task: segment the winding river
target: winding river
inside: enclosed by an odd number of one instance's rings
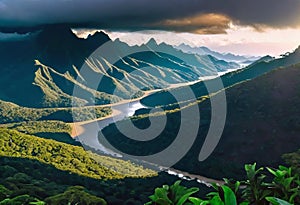
[[[80,122],[82,123],[74,123],[73,129],[78,130],[74,133],[78,133],[78,135],[74,136],[84,147],[93,149],[99,151],[104,154],[120,158],[122,158],[121,155],[110,150],[101,144],[98,139],[98,132],[110,124],[124,119],[128,117],[133,116],[136,110],[146,107],[140,103],[140,99],[129,102],[125,102],[111,107],[113,111],[112,115],[103,119],[95,120],[86,123]],[[203,184],[207,186],[211,186],[211,183],[223,184],[225,182],[198,175],[192,174],[171,168],[166,169],[161,167],[155,167],[171,175],[174,175],[182,179],[187,180],[195,180],[199,183]]]
[[[140,103],[140,99],[130,101],[119,104],[111,106],[112,110],[112,115],[102,118],[90,121],[77,123],[73,123],[73,129],[76,129],[75,134],[76,140],[80,141],[83,145],[108,155],[116,156],[121,157],[120,155],[106,148],[99,142],[98,138],[98,134],[102,129],[106,127],[110,124],[120,121],[126,118],[134,115],[135,111],[145,107]]]
[[[135,111],[146,107],[141,104],[140,100],[145,97],[153,93],[160,91],[161,89],[146,92],[142,98],[131,100],[126,100],[115,104],[109,105],[112,109],[113,112],[112,115],[102,118],[84,122],[72,123],[72,137],[81,142],[84,147],[93,149],[104,154],[116,157],[122,158],[121,155],[107,148],[100,143],[98,139],[98,134],[102,129],[106,127],[110,124],[117,122],[134,115]],[[197,182],[210,186],[210,183],[214,182],[215,183],[222,184],[225,182],[204,177],[199,175],[195,175],[185,172],[173,169],[165,169],[161,169],[171,175],[175,175],[181,178],[187,180],[197,180]],[[191,85],[200,81],[214,78],[217,76],[208,76],[196,81],[186,83],[182,83],[174,85],[170,85],[169,89],[183,86]],[[218,77],[224,74],[233,70],[228,70],[230,71],[219,73]]]

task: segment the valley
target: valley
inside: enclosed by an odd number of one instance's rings
[[[212,189],[211,183],[226,185],[223,178],[245,179],[244,164],[255,163],[259,166],[275,167],[282,164],[297,167],[294,158],[298,158],[299,140],[299,105],[300,48],[277,58],[269,56],[260,57],[220,53],[205,47],[192,47],[184,44],[177,46],[156,42],[153,38],[140,45],[130,45],[118,39],[112,40],[105,32],[98,32],[83,39],[76,36],[68,25],[53,24],[38,29],[22,40],[0,42],[0,55],[5,56],[0,62],[0,71],[5,74],[0,77],[0,189],[8,193],[4,196],[0,195],[0,204],[7,196],[11,198],[25,195],[35,202],[42,200],[49,204],[61,203],[71,193],[86,199],[93,199],[99,204],[139,204],[146,203],[154,188],[182,179],[184,185],[201,187],[201,191],[198,195],[203,196]],[[212,99],[219,97],[224,90],[226,94],[226,121],[222,135],[211,155],[203,161],[199,161],[199,153],[206,139],[212,122]],[[172,166],[167,167],[154,161],[141,160],[143,156],[152,156],[167,149],[176,139],[179,132],[186,133],[186,139],[194,128],[197,132],[189,150],[181,152],[186,143],[178,144],[169,154],[185,153]],[[141,134],[134,139],[121,132],[118,128],[131,123],[141,131],[151,128],[153,122],[164,122],[164,118],[167,122],[157,137],[149,139],[147,135]],[[183,112],[192,113],[199,109],[199,123],[193,115],[183,117]],[[209,92],[206,86],[221,82],[222,86],[216,86]],[[182,123],[188,124],[188,129],[181,131]]]
[[[185,170],[190,172],[218,178],[229,177],[242,177],[241,172],[245,163],[254,161],[261,165],[268,166],[272,166],[283,163],[281,156],[286,153],[296,151],[300,145],[298,142],[296,127],[298,127],[297,120],[299,113],[297,108],[299,84],[298,80],[299,72],[299,64],[289,67],[276,69],[252,80],[243,81],[226,89],[228,112],[226,125],[220,142],[213,154],[205,162],[198,162],[199,148],[203,142],[209,126],[210,116],[210,105],[209,98],[197,104],[188,105],[185,109],[189,109],[189,106],[198,106],[201,111],[201,122],[198,136],[194,145],[187,155],[174,167],[180,170]],[[122,134],[117,131],[115,125],[111,125],[103,130],[111,144],[117,147],[124,152],[132,153],[133,146],[136,155],[145,155],[161,150],[163,146],[168,146],[172,139],[166,139],[172,136],[176,137],[176,126],[180,126],[178,120],[178,111],[168,113],[167,115],[171,124],[158,136],[156,141],[142,143],[125,138]],[[135,118],[135,125],[139,127],[144,127],[148,125],[147,115]],[[293,129],[288,130],[287,125],[291,126],[291,122],[295,123]],[[289,79],[288,84],[281,76],[287,76]],[[167,114],[170,107],[166,106]],[[280,146],[284,141],[285,147]],[[255,129],[249,129],[249,127],[255,127]],[[260,146],[254,146],[257,142]],[[290,109],[283,109],[288,106]],[[257,99],[255,96],[261,96]],[[210,170],[209,172],[201,170]],[[122,148],[120,145],[122,140]]]

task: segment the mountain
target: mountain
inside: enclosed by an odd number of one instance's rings
[[[232,62],[228,62],[221,59],[222,60],[220,60],[212,55],[208,54],[200,55],[199,54],[187,53],[176,49],[172,46],[165,43],[157,44],[155,40],[152,38],[144,45],[146,46],[153,50],[158,51],[162,53],[166,53],[170,54],[174,56],[180,56],[180,59],[194,66],[199,67],[213,67],[213,69],[215,69],[220,72],[228,70],[228,68],[232,69],[236,69],[240,67],[239,64]]]
[[[271,55],[268,55],[264,56],[260,58],[254,62],[251,63],[267,62],[274,60],[275,60],[275,57],[269,56]]]
[[[259,59],[259,57],[251,56],[247,56],[237,55],[229,53],[221,53],[214,51],[213,51],[208,48],[203,46],[199,47],[192,47],[188,45],[184,44],[180,44],[179,46],[174,46],[175,48],[187,53],[192,53],[200,55],[210,55],[218,59],[223,60],[230,62],[232,62],[230,61],[242,63],[240,62],[254,62],[254,61]]]
[[[300,62],[300,46],[298,49],[282,58],[276,59],[267,56],[242,69],[232,72],[226,74],[220,77],[222,81],[225,88],[229,87],[237,83],[244,81],[253,79],[279,67],[284,67],[292,65]],[[142,99],[142,103],[148,106],[153,107],[158,106],[162,106],[176,103],[176,101],[168,91],[162,91],[146,97]],[[190,86],[194,92],[196,97],[200,97],[203,96],[208,95],[206,87],[204,82],[200,82]],[[178,94],[183,93],[185,88],[184,87],[178,88],[172,91]],[[219,79],[212,79],[207,82],[213,83]],[[189,98],[185,100],[190,100]]]
[[[181,112],[177,109],[167,112],[167,123],[164,130],[154,139],[150,141],[143,141],[143,137],[137,141],[125,137],[116,127],[114,123],[102,131],[112,145],[126,153],[138,156],[147,156],[162,151],[172,143],[176,137],[182,122],[187,120],[191,126],[199,126],[199,130],[197,138],[189,152],[184,157],[180,162],[175,165],[176,169],[182,170],[210,177],[222,179],[224,177],[242,178],[244,171],[244,164],[257,162],[259,166],[276,166],[283,163],[281,156],[286,153],[298,150],[300,146],[299,136],[300,134],[300,111],[299,107],[300,99],[299,93],[300,85],[300,64],[274,69],[263,74],[258,77],[247,80],[226,88],[227,106],[227,112],[225,128],[220,141],[211,156],[203,162],[198,161],[199,152],[203,144],[210,126],[211,114],[211,103],[208,97],[197,104],[192,104],[183,109],[192,110],[194,106],[198,106],[201,114],[201,120],[199,125],[195,125],[191,119],[186,119],[181,116]],[[150,126],[148,116],[136,116],[133,121],[136,126],[142,129]],[[154,115],[151,120],[159,122],[165,117],[161,115]],[[123,122],[117,122],[119,127]],[[294,55],[299,54],[298,50]],[[291,58],[296,56],[288,56]]]
[[[62,25],[52,25],[44,28],[44,30],[31,34],[29,38],[17,41],[4,41],[0,42],[0,54],[2,58],[0,65],[0,70],[2,74],[0,78],[0,99],[13,102],[25,106],[43,106],[43,98],[47,98],[47,94],[51,93],[52,96],[58,95],[55,92],[50,90],[48,93],[44,93],[44,90],[38,86],[33,85],[35,78],[39,78],[38,74],[40,73],[35,65],[35,60],[38,59],[42,62],[52,65],[59,72],[65,72],[69,70],[72,75],[76,73],[72,66],[74,65],[79,66],[84,63],[85,58],[89,56],[98,46],[109,40],[109,37],[105,34],[103,32],[89,38],[85,41],[76,37],[69,28]],[[65,95],[64,97],[70,100],[70,95]],[[99,34],[102,40],[99,40]],[[44,82],[45,86],[48,82]]]
[[[0,41],[0,56],[3,57],[0,63],[0,70],[2,74],[0,78],[0,99],[28,107],[69,107],[74,103],[78,105],[107,104],[117,102],[123,99],[142,96],[144,90],[167,87],[172,84],[198,80],[201,76],[214,75],[218,72],[239,67],[234,63],[230,63],[208,56],[200,56],[179,51],[166,44],[156,45],[130,46],[118,40],[112,41],[104,32],[98,32],[85,39],[79,39],[66,25],[48,25],[41,30],[31,34],[28,38],[16,41]],[[109,46],[109,51],[101,54],[92,52],[104,44]],[[91,88],[89,75],[94,79],[102,79],[98,87]],[[84,65],[88,67],[87,72],[83,77],[80,73],[80,68]],[[82,96],[73,98],[73,90],[75,86]],[[118,60],[114,62],[110,62],[113,58]],[[120,55],[125,57],[120,59]]]

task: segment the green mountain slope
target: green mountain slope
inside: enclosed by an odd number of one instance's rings
[[[36,160],[43,163],[51,165],[58,169],[84,176],[99,179],[121,179],[127,177],[145,177],[156,176],[155,172],[135,165],[129,162],[108,157],[102,156],[87,152],[81,147],[70,145],[52,140],[43,139],[28,135],[12,130],[4,129],[0,129],[0,157],[16,157]]]
[[[44,28],[40,31],[31,34],[26,38],[19,41],[4,41],[0,43],[0,56],[4,59],[0,61],[0,71],[4,74],[0,76],[0,99],[28,107],[70,107],[73,101],[76,105],[99,104],[107,104],[117,102],[121,100],[142,96],[141,90],[147,90],[155,88],[165,88],[172,84],[197,80],[200,77],[214,74],[218,71],[237,68],[237,64],[218,60],[209,56],[201,56],[181,52],[166,44],[154,45],[130,46],[117,40],[113,42],[105,33],[99,32],[85,39],[80,39],[67,27],[63,25],[51,25]],[[109,55],[121,60],[112,63],[109,57],[104,58],[104,54],[93,55],[93,59],[88,57],[100,46],[107,42],[111,45]],[[93,80],[103,78],[97,88],[89,84],[90,79],[80,73],[80,69],[84,64],[88,67],[88,76],[93,76]],[[80,95],[72,99],[74,86],[79,89]],[[120,55],[125,57],[120,59]]]
[[[112,112],[111,108],[105,107],[91,107],[73,108],[78,110],[76,112],[76,116],[72,114],[72,108],[29,108],[20,106],[10,102],[0,101],[0,124],[7,123],[11,123],[27,121],[51,120],[55,120],[67,122],[80,121],[88,120],[103,117],[108,115]]]
[[[229,87],[235,84],[246,80],[250,80],[279,67],[284,67],[292,65],[300,62],[300,47],[292,53],[282,58],[272,60],[269,58],[264,58],[258,61],[243,69],[228,73],[222,76],[221,79],[225,88]],[[170,104],[176,103],[176,101],[168,91],[163,91],[154,94],[142,99],[142,103],[148,106],[154,107],[155,106],[162,106]],[[195,96],[198,97],[208,95],[205,83],[200,82],[191,86],[191,88],[194,92]],[[180,95],[185,92],[184,88],[179,88],[171,90]],[[217,80],[211,79],[213,80],[208,80],[209,83],[212,84]],[[190,100],[189,98],[185,100]]]
[[[300,89],[300,64],[284,68],[276,69],[259,77],[239,83],[226,89],[227,101],[227,118],[225,128],[221,140],[212,155],[203,162],[198,162],[198,156],[206,136],[210,124],[211,110],[210,99],[203,100],[198,104],[189,106],[199,106],[201,117],[197,139],[190,151],[175,167],[183,170],[216,178],[231,177],[242,177],[242,171],[245,163],[249,163],[256,162],[260,165],[269,166],[275,166],[283,162],[281,158],[283,154],[297,150],[300,146],[299,136],[300,132],[300,125],[299,121],[300,111],[299,107],[300,99],[299,91]],[[127,138],[117,130],[116,125],[111,125],[104,129],[104,133],[110,143],[119,149],[130,154],[139,155],[148,155],[164,150],[173,141],[177,134],[180,127],[181,120],[192,120],[190,119],[181,119],[180,111],[176,110],[172,112],[168,112],[167,117],[168,121],[163,132],[154,140],[143,142],[138,142]],[[140,128],[146,128],[150,125],[148,117],[135,117],[134,124]],[[192,127],[194,121],[190,121]]]
[[[80,142],[76,141],[71,137],[72,133],[72,127],[70,124],[60,121],[56,121],[50,120],[52,121],[27,121],[15,123],[0,124],[0,128],[5,128],[19,131],[19,132],[32,135],[43,138],[47,139],[51,139],[69,144],[78,146],[82,146]]]

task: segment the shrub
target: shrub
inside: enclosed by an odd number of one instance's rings
[[[292,168],[281,166],[277,169],[268,168],[266,174],[263,174],[264,168],[256,168],[256,164],[245,165],[245,169],[247,177],[247,181],[237,181],[224,179],[225,183],[224,185],[211,184],[216,191],[207,194],[206,199],[202,199],[190,196],[196,193],[199,189],[194,187],[189,189],[180,185],[180,181],[175,182],[175,184],[171,186],[165,185],[161,188],[156,188],[154,194],[149,197],[151,201],[146,204],[149,205],[153,204],[164,205],[239,205],[283,205],[300,204],[300,179],[298,174],[293,172]],[[268,182],[267,178],[271,178],[272,180]]]

